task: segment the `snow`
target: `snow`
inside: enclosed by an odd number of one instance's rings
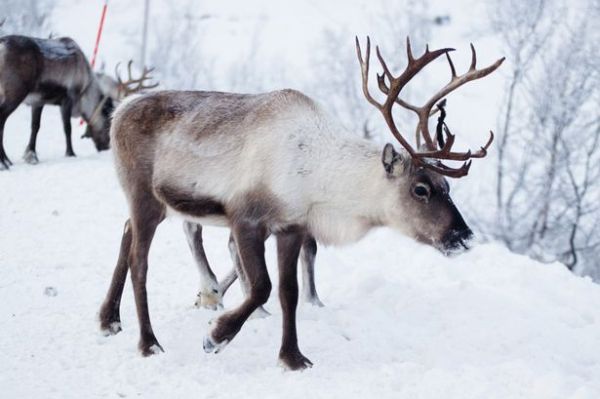
[[[495,244],[479,245],[466,254],[451,259],[386,229],[375,231],[356,245],[340,248],[319,248],[316,267],[317,287],[325,308],[302,304],[298,311],[299,348],[316,365],[302,373],[285,372],[276,364],[281,332],[281,314],[275,288],[266,307],[273,316],[249,320],[235,339],[220,354],[206,354],[201,346],[210,321],[219,313],[194,307],[199,280],[179,220],[169,219],[160,226],[150,254],[149,301],[155,333],[166,352],[144,359],[137,351],[138,328],[131,286],[127,282],[122,303],[122,333],[107,338],[100,333],[96,315],[109,285],[127,209],[113,170],[110,153],[96,153],[90,141],[75,140],[76,159],[65,159],[58,111],[50,107],[45,115],[40,136],[40,165],[26,165],[15,156],[27,141],[28,112],[24,107],[8,122],[7,146],[16,166],[1,175],[0,304],[0,384],[3,397],[44,397],[53,398],[114,397],[299,398],[366,397],[395,398],[597,398],[600,393],[600,288],[588,279],[576,277],[559,264],[539,264]],[[208,227],[205,233],[207,255],[220,278],[229,271],[228,230]],[[225,298],[225,311],[240,303],[241,291],[236,283]],[[272,239],[267,244],[267,260],[273,282],[278,281]],[[47,296],[49,286],[57,296]]]
[[[298,313],[299,344],[302,351],[315,365],[304,373],[285,372],[276,364],[281,336],[281,313],[277,297],[277,272],[273,240],[267,242],[267,261],[274,288],[266,307],[273,315],[249,320],[235,339],[220,354],[206,354],[202,347],[209,322],[221,313],[193,307],[199,285],[197,273],[179,221],[171,218],[160,226],[151,249],[148,287],[150,312],[155,332],[165,352],[145,359],[137,351],[138,329],[131,284],[126,283],[121,312],[123,332],[107,338],[99,330],[97,315],[115,264],[127,206],[113,170],[110,153],[97,153],[90,141],[78,139],[84,130],[73,121],[76,158],[65,158],[63,137],[58,108],[46,107],[37,146],[41,164],[32,167],[20,160],[29,132],[29,109],[21,106],[7,122],[4,139],[7,152],[16,165],[0,177],[0,397],[88,398],[95,397],[307,398],[600,398],[600,287],[585,278],[576,277],[559,264],[542,264],[512,253],[496,243],[480,245],[460,257],[449,258],[386,229],[377,230],[355,245],[341,248],[319,248],[316,264],[317,286],[324,308],[301,303]],[[360,19],[365,2],[354,2],[341,13],[339,4],[311,2],[277,7],[288,18],[281,22],[299,40],[304,25],[309,38],[290,47],[282,35],[271,40],[278,51],[304,59],[313,44],[316,26]],[[89,55],[91,49],[100,8],[72,0],[63,0],[54,20],[67,21],[58,33],[72,36]],[[123,40],[119,27],[130,23],[131,2],[111,2],[100,57],[112,62],[130,58],[135,38]],[[217,228],[205,228],[206,255],[221,279],[231,268],[227,246],[228,230]],[[212,13],[238,13],[225,21],[240,21],[252,7],[238,10],[238,2],[209,2]],[[486,90],[480,87],[473,91],[482,125],[494,120],[492,108],[480,105]],[[465,35],[443,28],[441,45],[458,42],[468,59]],[[236,282],[225,298],[225,311],[237,305],[243,296]],[[483,35],[482,64],[499,56]],[[474,175],[463,183],[465,193],[486,182]],[[458,25],[467,26],[474,16],[456,14]],[[455,198],[464,212],[468,211],[467,204]],[[260,9],[268,9],[272,2],[262,1]],[[257,9],[253,22],[264,14]]]

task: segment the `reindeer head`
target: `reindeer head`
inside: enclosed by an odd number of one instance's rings
[[[139,78],[134,78],[132,72],[132,66],[133,62],[131,59],[127,65],[128,78],[124,81],[121,77],[119,71],[119,62],[115,67],[115,79],[103,73],[96,73],[95,78],[98,83],[100,93],[97,104],[91,117],[83,137],[92,138],[98,151],[109,149],[109,140],[110,118],[115,106],[126,97],[130,95],[142,92],[145,90],[154,88],[158,86],[159,82],[149,85],[144,83],[153,78],[149,75],[155,68],[148,68],[144,67],[142,74]]]
[[[85,132],[82,138],[91,138],[95,146],[98,151],[108,150],[110,138],[109,134],[111,119],[111,115],[114,109],[114,105],[112,99],[103,93],[99,93],[97,103],[91,116],[89,119]]]
[[[394,203],[388,204],[390,225],[397,227],[416,239],[433,246],[445,253],[467,248],[466,243],[473,235],[449,195],[449,186],[445,177],[459,178],[467,175],[473,158],[481,158],[485,157],[494,137],[491,131],[487,143],[476,152],[453,152],[452,148],[455,140],[445,123],[445,96],[467,82],[485,77],[498,68],[505,58],[500,59],[490,66],[482,69],[476,69],[476,52],[471,44],[472,57],[470,69],[458,77],[449,53],[454,49],[447,48],[431,51],[427,48],[423,56],[414,59],[409,41],[407,38],[407,53],[408,63],[404,71],[397,77],[393,76],[383,58],[378,47],[375,52],[383,70],[382,74],[377,76],[378,87],[386,96],[385,102],[381,103],[374,99],[369,92],[368,83],[370,52],[370,39],[367,37],[366,56],[363,61],[360,45],[357,37],[356,42],[357,54],[361,68],[364,94],[368,101],[381,112],[391,132],[403,148],[398,153],[390,143],[383,148],[382,161],[388,180],[393,186],[394,195],[389,200]],[[451,71],[451,81],[420,107],[415,106],[399,98],[400,93],[407,83],[427,65],[444,53]],[[392,110],[394,104],[418,114],[416,132],[417,151],[400,132],[393,119]],[[436,141],[429,133],[429,118],[439,112],[439,116],[436,131]],[[444,160],[463,161],[462,165],[457,168],[443,164]],[[421,138],[425,142],[421,146]],[[437,109],[432,110],[437,103]]]

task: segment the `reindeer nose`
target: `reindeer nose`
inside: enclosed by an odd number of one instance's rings
[[[472,239],[474,237],[474,233],[472,231],[469,227],[465,227],[467,228],[461,231],[461,237],[460,239],[464,241],[468,241]]]
[[[468,242],[473,236],[472,230],[465,225],[463,228],[455,229],[457,228],[452,229],[446,233],[442,240],[443,245],[446,252],[450,253],[461,252],[465,250],[469,249]]]

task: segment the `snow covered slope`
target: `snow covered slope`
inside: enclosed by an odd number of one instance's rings
[[[76,159],[65,159],[57,109],[48,108],[38,146],[42,163],[32,167],[17,160],[27,140],[27,109],[20,109],[7,128],[7,148],[16,164],[10,172],[0,174],[0,398],[183,397],[218,398],[377,398],[600,398],[600,287],[585,279],[575,277],[559,264],[543,265],[513,254],[496,244],[481,246],[452,260],[386,230],[376,231],[358,244],[344,248],[321,248],[317,260],[317,284],[325,308],[302,306],[298,314],[300,347],[316,366],[303,373],[283,372],[277,365],[281,318],[276,289],[266,307],[274,314],[268,319],[250,320],[222,354],[204,354],[201,343],[214,312],[193,308],[198,279],[178,220],[169,220],[161,224],[150,255],[149,300],[155,331],[166,353],[144,359],[136,352],[138,330],[131,287],[128,281],[124,294],[122,314],[124,332],[112,338],[100,335],[96,317],[115,263],[126,206],[115,178],[109,153],[97,154],[89,141],[75,140]],[[206,229],[206,248],[215,269],[222,276],[230,267],[226,246],[227,230]],[[269,242],[267,259],[273,281],[277,281],[273,243]],[[237,285],[224,300],[229,309],[242,299]]]

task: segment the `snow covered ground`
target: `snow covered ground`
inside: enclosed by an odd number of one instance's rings
[[[356,245],[344,248],[320,248],[317,260],[317,285],[326,307],[301,306],[298,316],[300,348],[316,365],[302,373],[284,372],[277,364],[282,319],[275,288],[267,307],[274,315],[266,319],[250,320],[222,354],[204,354],[201,341],[215,312],[193,308],[198,279],[178,220],[167,220],[160,227],[150,254],[149,291],[150,309],[155,331],[166,353],[143,359],[136,350],[138,330],[131,287],[127,282],[122,307],[123,332],[111,338],[99,334],[97,315],[115,263],[126,206],[113,171],[110,153],[97,154],[89,141],[75,139],[76,160],[63,158],[64,147],[57,108],[47,108],[38,145],[41,164],[30,167],[18,159],[27,142],[28,108],[21,108],[7,125],[6,147],[15,164],[11,171],[0,173],[0,398],[183,397],[230,398],[464,398],[600,398],[600,287],[567,271],[561,264],[542,265],[493,244],[479,246],[463,256],[450,259],[386,230],[378,230]],[[221,276],[229,270],[226,229],[206,229],[208,258]],[[269,242],[266,253],[273,282],[277,279],[273,243]],[[236,305],[242,297],[236,285],[225,299],[226,309]]]
[[[149,289],[150,311],[155,331],[166,353],[143,359],[137,352],[138,329],[131,285],[127,281],[122,304],[123,333],[107,338],[100,334],[96,315],[109,285],[127,209],[112,167],[110,153],[97,154],[90,141],[80,140],[81,127],[74,132],[76,159],[63,158],[64,142],[58,109],[49,106],[44,112],[38,143],[39,166],[25,165],[20,159],[29,134],[29,109],[23,106],[6,122],[5,147],[15,165],[10,172],[0,172],[0,398],[7,398],[178,397],[225,398],[562,398],[600,398],[600,287],[587,279],[576,277],[559,264],[543,265],[513,254],[497,244],[482,245],[452,260],[385,229],[374,232],[356,245],[343,248],[320,248],[317,258],[317,288],[326,308],[301,305],[298,315],[300,349],[316,366],[302,373],[284,372],[276,365],[281,333],[281,316],[275,287],[267,307],[274,315],[266,319],[250,320],[222,354],[204,354],[201,344],[209,321],[218,314],[193,307],[197,290],[197,274],[178,220],[166,220],[159,228],[150,254]],[[295,38],[319,25],[360,19],[353,14],[362,1],[329,3],[295,3],[291,9],[280,5],[277,11]],[[93,43],[99,8],[77,0],[61,0],[55,16],[58,33],[74,36],[88,53]],[[100,59],[109,62],[131,58],[133,38],[123,39],[123,30],[131,21],[132,1],[111,2]],[[216,272],[222,277],[230,268],[226,229],[206,228],[205,247]],[[464,45],[471,40],[454,29],[441,35],[446,42]],[[471,27],[478,19],[472,13],[452,14],[458,27]],[[266,254],[273,283],[277,281],[273,242],[269,241]],[[243,1],[205,4],[244,14]],[[242,300],[236,284],[224,299],[227,310]],[[493,108],[476,104],[483,123],[493,120]],[[493,47],[481,46],[482,56],[489,61],[498,56]],[[488,182],[473,175],[462,184],[472,187]],[[288,37],[269,39],[294,50]],[[457,8],[448,2],[441,11]],[[303,58],[307,51],[296,51],[297,58]],[[289,22],[300,17],[302,25]],[[364,26],[356,32],[369,32]]]

